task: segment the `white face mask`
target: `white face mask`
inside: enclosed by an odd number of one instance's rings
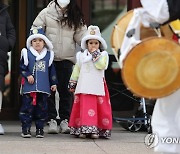
[[[58,4],[63,8],[67,6],[70,2],[70,0],[57,0]]]

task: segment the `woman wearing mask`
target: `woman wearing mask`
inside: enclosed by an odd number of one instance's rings
[[[76,50],[75,52],[76,43],[80,45],[80,41],[87,29],[85,22],[83,18],[83,15],[76,2],[76,0],[52,0],[47,7],[42,10],[38,15],[34,21],[32,27],[42,26],[45,31],[47,37],[52,43],[54,47],[53,51],[55,56],[54,58],[54,62],[57,74],[58,83],[57,88],[59,95],[59,105],[60,127],[60,133],[69,133],[70,131],[68,124],[69,117],[70,113],[70,108],[72,100],[72,94],[68,90],[68,83],[72,72],[72,68],[75,62],[75,58]],[[49,120],[50,120],[48,133],[58,133],[56,118],[57,114],[55,107],[55,92],[49,99],[48,105],[49,111]]]

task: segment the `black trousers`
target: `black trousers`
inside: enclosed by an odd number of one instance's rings
[[[61,121],[65,119],[67,119],[69,120],[71,108],[72,103],[73,99],[73,97],[72,93],[69,92],[68,87],[69,80],[72,73],[72,71],[73,63],[67,60],[63,60],[65,61],[56,61],[54,62],[57,76],[58,81],[57,90],[59,94],[59,111],[58,111],[60,118]],[[51,96],[48,99],[48,119],[56,119],[57,115],[57,112],[55,106],[55,92],[52,92]]]
[[[22,99],[22,105],[19,113],[19,117],[21,121],[22,125],[22,130],[30,130],[32,123],[33,119],[35,121],[36,129],[42,129],[44,128],[44,124],[47,119],[47,101],[48,95],[43,93],[37,93],[36,104],[37,105],[33,105],[32,102],[33,98],[29,95],[31,94],[23,94]]]

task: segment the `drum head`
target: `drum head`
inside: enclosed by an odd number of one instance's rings
[[[122,48],[121,47],[122,42],[125,34],[126,30],[131,18],[132,18],[133,14],[133,10],[132,10],[130,11],[129,11],[119,19],[114,27],[112,32],[111,35],[111,44],[112,48],[114,48],[115,51],[118,55],[118,49]]]
[[[166,96],[170,94],[176,90],[180,87],[180,46],[175,42],[169,39],[156,37],[152,37],[144,40],[139,44],[134,47],[129,53],[124,61],[122,72],[122,77],[124,82],[128,89],[138,96],[143,97],[150,99],[154,99]]]
[[[133,15],[133,10],[130,10],[118,20],[112,31],[111,36],[111,42],[112,50],[113,48],[118,55],[118,52],[121,47],[124,37],[126,30],[131,19]],[[149,37],[156,36],[158,36],[152,28],[147,28],[143,26],[141,26],[140,37],[141,41],[142,40]],[[171,39],[173,35],[172,31],[171,30],[168,25],[168,24],[165,25],[160,27],[161,31],[163,37],[169,38]]]

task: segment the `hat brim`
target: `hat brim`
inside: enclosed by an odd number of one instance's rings
[[[164,38],[152,37],[144,40],[139,44],[132,48],[123,63],[123,67],[121,73],[124,83],[128,88],[131,92],[138,96],[150,99],[154,99],[163,97],[169,95],[175,91],[180,87],[180,47],[177,43],[172,40]]]
[[[40,38],[44,40],[48,49],[51,50],[53,49],[53,46],[51,42],[45,35],[41,34],[32,34],[34,35],[30,35],[27,40],[26,43],[27,48],[30,48],[31,45],[32,47],[31,42],[32,40],[36,38]]]
[[[83,38],[81,42],[81,47],[83,50],[87,49],[87,46],[86,41],[92,39],[96,39],[100,41],[101,43],[100,47],[102,48],[100,49],[105,49],[106,50],[107,49],[107,45],[105,40],[101,37],[96,35],[87,35],[84,37]]]
[[[125,34],[126,30],[131,19],[133,15],[134,10],[130,10],[121,17],[117,22],[112,31],[111,36],[111,45],[115,52],[118,54],[119,49],[121,49],[121,47]],[[140,39],[142,40],[149,37],[158,36],[152,28],[147,28],[143,26],[141,26],[140,35]],[[168,25],[168,24],[165,25],[160,27],[161,31],[163,37],[170,38],[172,38],[173,33],[171,31]]]
[[[174,33],[180,35],[180,20],[178,18],[177,20],[170,22],[169,25]]]

